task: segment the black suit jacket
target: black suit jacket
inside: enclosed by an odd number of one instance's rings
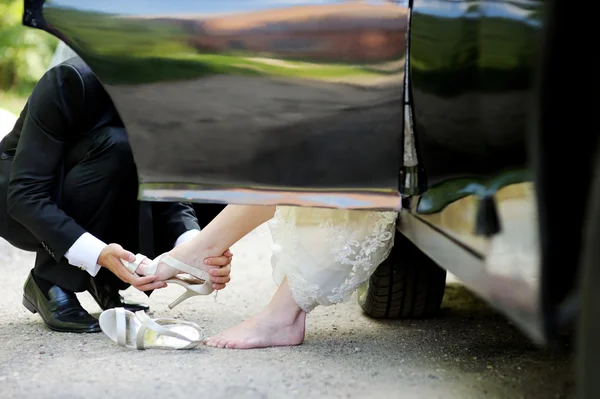
[[[7,196],[0,201],[0,222],[6,231],[0,231],[12,243],[24,240],[13,235],[23,233],[19,229],[24,226],[58,263],[66,252],[85,231],[76,221],[62,211],[55,201],[67,149],[79,137],[103,126],[122,126],[121,120],[110,98],[88,66],[76,56],[49,70],[38,83],[32,93],[14,128],[0,143],[1,164],[0,171],[0,196]],[[150,223],[142,218],[140,222],[160,233],[155,235],[143,230],[144,236],[153,238],[156,252],[170,249],[180,235],[191,229],[199,229],[193,208],[187,204],[177,203],[153,203],[148,217],[154,218]],[[6,212],[1,208],[5,199]],[[157,253],[146,253],[148,257]]]

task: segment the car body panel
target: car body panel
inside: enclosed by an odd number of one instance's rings
[[[451,271],[467,286],[511,318],[535,341],[541,343],[545,342],[541,304],[541,263],[539,255],[539,236],[534,187],[531,182],[507,185],[500,189],[496,194],[499,221],[502,227],[501,232],[490,237],[473,234],[476,229],[479,200],[476,196],[470,195],[455,201],[438,212],[426,214],[417,212],[419,197],[407,202],[407,208],[412,210],[402,212],[398,229],[436,262]]]
[[[284,1],[187,2],[182,0],[145,2],[142,15],[135,4],[108,1],[26,0],[25,24],[49,31],[66,42],[92,67],[110,93],[128,129],[140,177],[140,197],[147,200],[299,205],[366,209],[403,209],[397,228],[442,267],[457,275],[466,285],[509,316],[537,342],[544,342],[546,333],[543,314],[537,201],[528,151],[528,127],[545,2],[540,0],[416,0],[408,2],[302,2],[292,6]]]
[[[185,200],[213,202],[271,204],[280,203],[345,208],[376,208],[399,209],[398,176],[401,160],[402,99],[407,9],[389,1],[379,4],[327,1],[289,7],[289,2],[265,1],[192,2],[180,0],[144,2],[143,13],[133,4],[110,1],[78,2],[70,0],[53,0],[43,3],[43,20],[54,33],[70,45],[94,70],[115,102],[129,133],[141,183],[141,198],[152,200]]]
[[[544,2],[531,0],[507,1],[470,1],[414,0],[410,16],[408,45],[410,49],[406,117],[413,119],[406,123],[404,156],[418,178],[404,182],[403,189],[410,197],[398,228],[426,253],[456,275],[469,287],[512,318],[537,342],[545,342],[541,302],[542,266],[539,255],[539,230],[533,174],[529,165],[527,140],[532,109],[531,97],[535,90],[536,61],[541,47],[541,20]]]
[[[535,0],[483,1],[415,0],[411,18],[411,52],[410,56],[411,90],[420,163],[427,172],[428,188],[457,177],[491,177],[507,170],[527,167],[527,140],[528,119],[531,114],[531,95],[533,90],[537,53],[541,47],[541,9],[544,2]]]

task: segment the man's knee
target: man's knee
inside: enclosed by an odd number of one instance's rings
[[[116,194],[123,195],[129,185],[134,187],[132,197],[135,201],[135,189],[137,185],[137,176],[130,145],[124,128],[104,127],[93,132],[87,137],[88,141],[79,143],[82,147],[74,150],[73,158],[77,159],[73,166],[67,169],[62,185],[62,189],[59,195],[58,202],[62,208],[85,219],[95,212],[99,206],[115,196]]]

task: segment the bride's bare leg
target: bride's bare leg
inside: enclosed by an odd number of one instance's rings
[[[221,277],[220,268],[207,266],[204,259],[221,255],[236,242],[260,225],[273,217],[275,210],[275,206],[228,205],[203,229],[193,239],[178,246],[169,252],[169,255],[182,262],[194,267],[206,270],[213,276],[212,281],[219,287],[229,281],[229,276]],[[177,274],[177,270],[161,263],[158,267],[156,274],[160,280],[165,280]],[[144,274],[144,270],[138,270],[139,274]]]
[[[290,346],[302,344],[304,340],[306,313],[297,305],[292,296],[287,280],[285,278],[268,306],[261,312],[238,325],[206,340],[206,346],[231,349],[243,349],[262,348],[276,346]]]

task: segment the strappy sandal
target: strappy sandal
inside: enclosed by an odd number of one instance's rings
[[[166,318],[151,319],[145,312],[141,311],[134,313],[123,308],[112,308],[100,313],[99,323],[102,330],[111,340],[124,347],[141,350],[150,348],[157,349],[192,349],[201,344],[205,334],[196,323]]]
[[[209,295],[214,291],[209,273],[205,271],[188,265],[166,254],[163,254],[153,260],[147,270],[149,276],[156,273],[158,266],[161,262],[183,273],[165,281],[167,283],[180,285],[186,289],[185,293],[167,306],[171,309],[185,300],[198,295]],[[128,262],[122,259],[122,262],[131,272],[137,276],[136,271],[138,267],[147,257],[137,253],[135,262]]]

